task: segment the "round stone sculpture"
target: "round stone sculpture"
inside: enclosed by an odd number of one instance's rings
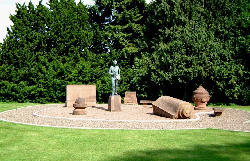
[[[200,86],[194,91],[193,92],[193,98],[192,98],[195,104],[195,110],[204,110],[206,109],[206,105],[207,103],[210,99],[210,95],[209,95],[208,91],[201,86]]]
[[[75,102],[75,104],[73,104],[73,106],[75,109],[73,111],[73,115],[85,115],[86,113],[85,109],[87,106],[87,104],[85,104],[85,99],[83,98],[78,97]]]

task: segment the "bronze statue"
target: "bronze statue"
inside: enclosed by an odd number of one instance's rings
[[[120,69],[118,65],[117,66],[117,62],[115,59],[113,62],[113,66],[112,64],[109,70],[109,74],[111,75],[112,87],[112,96],[114,95],[118,95],[117,91],[118,87],[118,80],[120,80]]]

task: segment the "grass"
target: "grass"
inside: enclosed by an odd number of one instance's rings
[[[250,133],[209,129],[199,130],[160,130],[156,131],[152,130],[92,130],[70,129],[59,128],[41,127],[9,123],[0,121],[0,161],[11,160],[35,160],[58,161],[56,160],[68,161],[72,160],[76,161],[80,160],[89,161],[163,161],[181,161],[185,160],[192,161],[211,161],[215,160],[226,161],[250,161]],[[0,110],[2,111],[13,108],[29,105],[31,104],[6,103],[0,103]]]
[[[7,110],[16,109],[22,107],[36,105],[38,104],[32,103],[23,103],[9,102],[11,103],[4,102],[0,102],[0,112],[6,111]]]
[[[250,111],[250,106],[243,106],[232,104],[230,104],[230,106],[225,105],[221,104],[223,105],[210,104],[207,106],[212,107],[217,107],[230,108],[243,110],[248,111]]]

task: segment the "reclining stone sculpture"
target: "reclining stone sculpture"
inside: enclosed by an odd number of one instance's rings
[[[179,99],[168,96],[162,96],[152,103],[153,109],[153,113],[157,115],[174,119],[185,119],[194,118],[194,107],[191,103],[180,100]]]

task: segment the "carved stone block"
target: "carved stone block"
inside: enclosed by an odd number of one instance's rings
[[[153,109],[153,113],[157,115],[174,119],[181,119],[194,118],[194,107],[191,103],[180,100],[179,99],[167,96],[162,96],[152,103]]]
[[[65,106],[68,107],[73,107],[73,105],[75,101],[78,97],[84,98],[87,105],[88,106],[96,106],[96,85],[67,85],[66,88],[66,102]]]
[[[129,91],[125,92],[124,104],[138,104],[136,94],[136,92],[127,92]]]

